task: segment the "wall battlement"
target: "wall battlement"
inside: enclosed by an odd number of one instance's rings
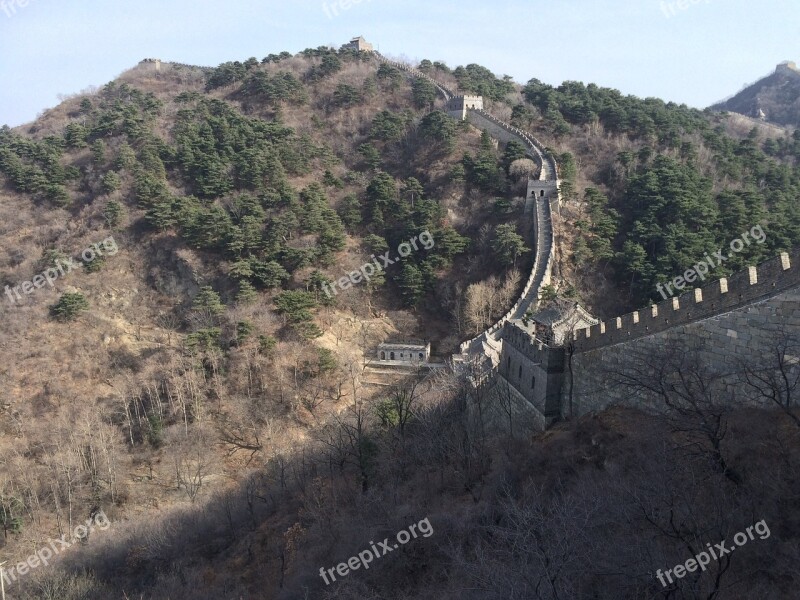
[[[625,342],[732,311],[745,305],[768,299],[783,291],[800,285],[800,248],[794,248],[789,253],[783,252],[778,256],[734,274],[651,306],[598,324],[593,327],[576,331],[574,337],[574,352],[578,353]]]
[[[506,322],[502,329],[501,336],[504,343],[509,343],[532,363],[540,367],[542,371],[549,373],[563,372],[565,361],[565,353],[563,348],[549,346],[534,338],[526,331],[511,322]]]

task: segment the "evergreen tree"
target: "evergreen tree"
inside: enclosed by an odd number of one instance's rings
[[[195,297],[192,304],[192,310],[199,315],[204,317],[210,320],[221,315],[225,312],[225,306],[221,301],[219,294],[213,290],[211,286],[203,286]]]
[[[521,236],[516,233],[514,224],[506,224],[504,225],[498,225],[495,229],[495,235],[492,244],[492,248],[498,261],[504,266],[514,266],[518,257],[529,250],[525,245],[524,240]]]
[[[409,261],[404,261],[398,279],[398,283],[403,301],[406,306],[412,307],[416,306],[424,293],[424,280],[421,272],[414,264]]]
[[[63,322],[73,321],[83,312],[89,310],[89,303],[83,294],[79,293],[73,293],[67,292],[62,295],[56,304],[51,307],[51,315],[57,320]]]

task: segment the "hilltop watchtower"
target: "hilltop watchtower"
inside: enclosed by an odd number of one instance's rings
[[[462,96],[455,96],[448,101],[446,109],[449,115],[459,120],[465,120],[468,109],[483,109],[483,100],[482,96],[464,95]]]
[[[789,74],[797,75],[800,74],[800,70],[797,66],[795,62],[790,61],[786,61],[779,64],[776,69],[776,73]]]
[[[156,58],[146,58],[139,62],[140,66],[148,67],[152,68],[157,71],[160,71],[161,67],[161,60]]]
[[[367,42],[363,36],[359,36],[352,39],[349,43],[344,45],[343,48],[352,49],[358,52],[373,52],[374,48],[372,44]]]

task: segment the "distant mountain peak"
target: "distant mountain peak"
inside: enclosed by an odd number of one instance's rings
[[[778,64],[774,72],[745,88],[730,98],[711,107],[715,110],[729,111],[764,120],[783,126],[800,126],[800,71],[795,62],[786,60]]]

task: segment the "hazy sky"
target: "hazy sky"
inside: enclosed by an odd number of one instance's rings
[[[356,35],[363,35],[385,54],[445,61],[450,66],[475,62],[523,83],[533,77],[556,85],[567,79],[593,82],[643,97],[652,95],[702,108],[733,93],[767,73],[783,60],[800,60],[800,0],[498,0],[483,3],[476,0],[263,0],[129,0],[5,0],[0,6],[0,124],[19,125],[58,103],[58,95],[76,93],[91,85],[102,85],[146,56],[198,65],[216,65],[222,62],[330,44],[340,45]]]

